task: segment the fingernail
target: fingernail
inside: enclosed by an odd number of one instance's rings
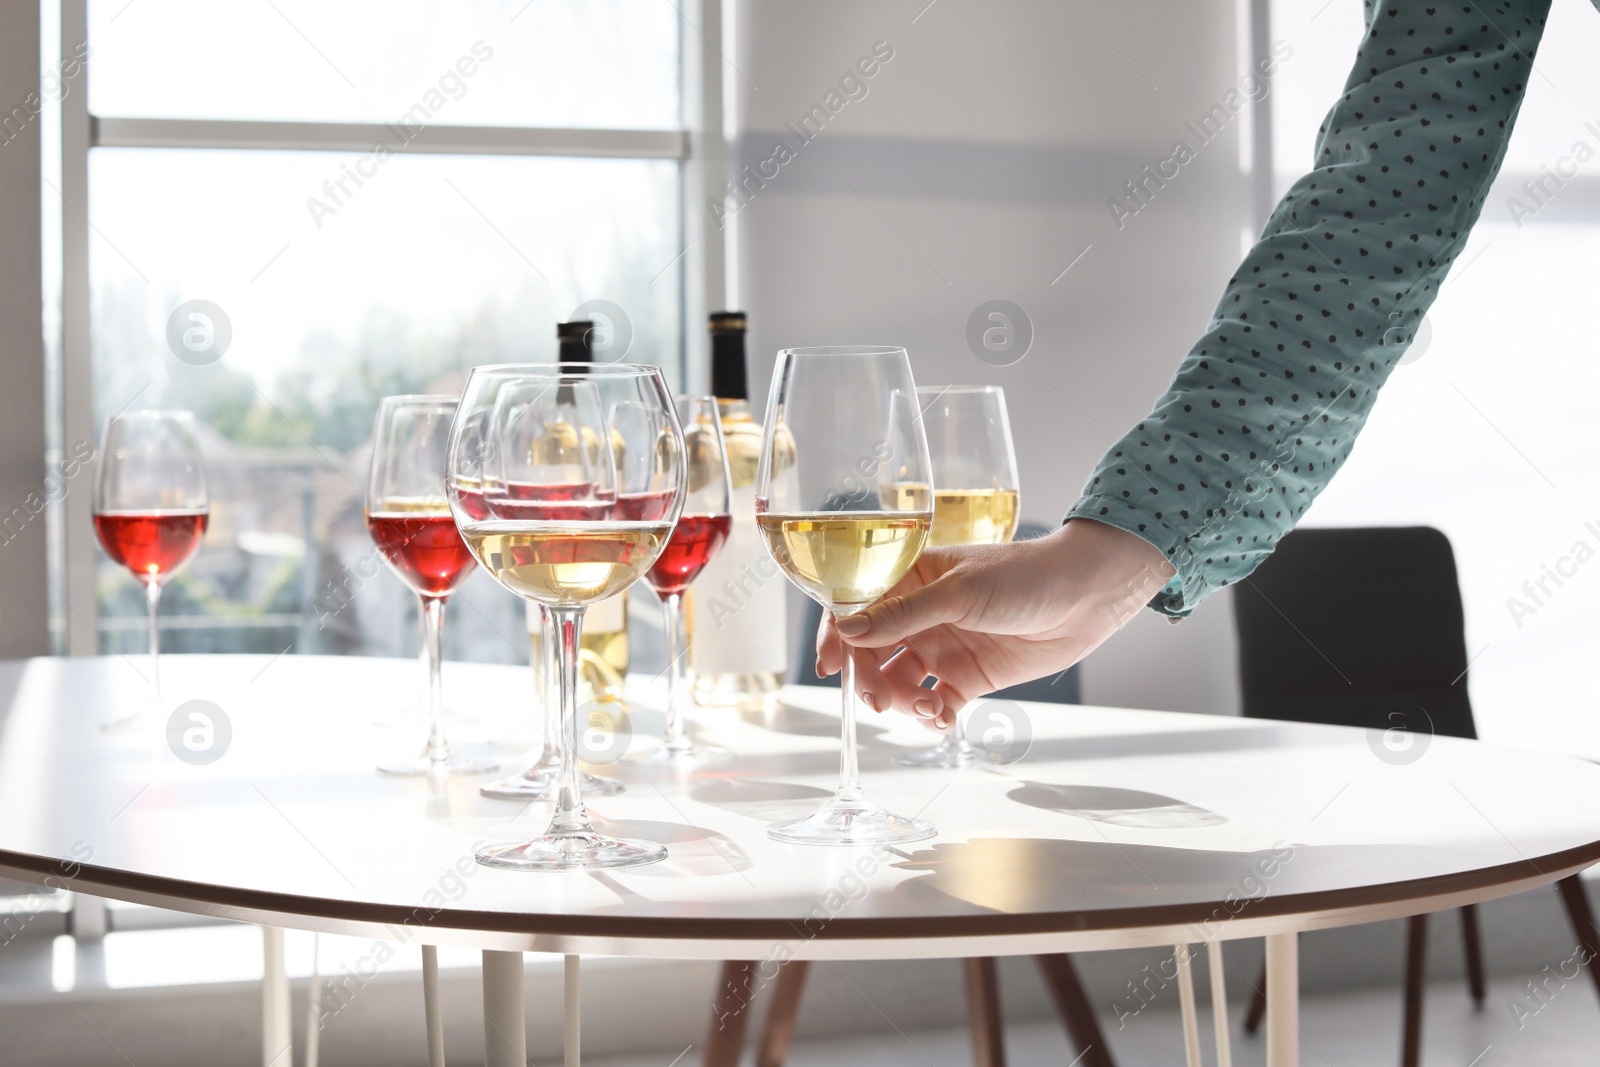
[[[933,717],[938,711],[930,700],[920,699],[913,703],[913,710],[920,716],[927,718]]]
[[[823,671],[822,664],[819,657],[815,663],[814,670],[815,675],[819,678],[825,678],[826,676]]]
[[[871,693],[861,693],[860,699],[863,704],[875,712],[880,711],[874,698]]]
[[[867,633],[870,628],[870,622],[867,618],[859,616],[852,616],[837,620],[836,625],[838,632],[843,635],[849,637],[861,636]]]

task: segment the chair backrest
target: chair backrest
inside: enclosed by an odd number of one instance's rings
[[[1467,691],[1463,609],[1450,541],[1436,528],[1301,529],[1283,537],[1273,555],[1233,591],[1243,712],[1252,717],[1387,729],[1394,727],[1468,738],[1477,736]]]
[[[822,680],[817,678],[814,671],[816,635],[822,620],[822,607],[807,597],[802,624],[796,637],[788,681],[795,684],[838,688],[840,683],[838,674]],[[1070,704],[1081,704],[1081,682],[1078,667],[1075,665],[1067,670],[1051,676],[1020,683],[990,695],[998,698]],[[1019,525],[1015,540],[1028,540],[1048,534],[1052,528],[1036,524],[1024,523]]]

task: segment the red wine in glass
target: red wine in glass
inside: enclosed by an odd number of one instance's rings
[[[368,513],[367,522],[372,540],[402,580],[422,597],[447,597],[476,566],[476,561],[462,539],[450,512],[385,511]]]
[[[673,503],[674,491],[646,491],[621,494],[616,500],[614,517],[619,520],[636,521],[658,521],[670,512]]]
[[[183,567],[198,550],[208,526],[209,513],[207,509],[165,510],[164,509],[102,511],[93,517],[96,532],[102,546],[113,561],[126,567],[143,583],[162,582]]]
[[[209,523],[209,496],[192,414],[182,411],[137,410],[118,414],[107,421],[101,443],[102,456],[94,487],[93,519],[97,536],[110,559],[129,569],[144,586],[148,617],[152,701],[157,716],[166,713],[161,696],[158,615],[163,585],[197,553]],[[143,713],[107,724],[109,730],[140,729],[155,723]]]
[[[554,484],[540,484],[509,481],[485,494],[484,501],[489,516],[505,520],[589,522],[603,521],[613,517],[615,494],[609,490],[597,491],[592,483]]]
[[[494,762],[452,754],[445,735],[441,675],[444,611],[452,591],[477,565],[458,530],[445,495],[449,433],[459,404],[456,397],[445,395],[385,396],[376,416],[365,507],[370,537],[395,574],[418,596],[423,627],[428,717],[428,733],[421,756],[379,765],[379,771],[387,774],[441,776],[494,770]],[[468,513],[485,503],[481,480],[474,480],[465,492],[457,485],[457,496]]]
[[[664,550],[645,578],[658,595],[682,594],[724,544],[731,528],[731,515],[685,515],[681,516]]]

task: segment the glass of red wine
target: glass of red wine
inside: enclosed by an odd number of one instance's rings
[[[443,617],[447,601],[460,582],[476,567],[476,561],[461,538],[445,494],[446,453],[458,399],[451,396],[410,395],[385,397],[380,403],[376,420],[365,507],[369,535],[392,571],[418,596],[423,621],[429,730],[423,752],[415,758],[379,765],[382,774],[443,776],[495,770],[495,762],[452,754],[445,737],[441,679]]]
[[[188,411],[139,410],[115,415],[107,421],[102,437],[102,453],[94,487],[93,520],[101,545],[112,560],[128,568],[144,586],[148,611],[152,702],[157,715],[163,711],[159,667],[159,604],[164,584],[196,555],[209,522],[209,495],[193,417]],[[152,721],[149,715],[137,714],[105,725],[106,730],[140,729]]]
[[[632,867],[664,860],[667,849],[655,842],[614,838],[596,831],[584,806],[578,763],[579,642],[585,608],[624,591],[652,567],[664,548],[682,508],[684,493],[684,437],[659,368],[635,365],[559,363],[474,368],[468,380],[450,449],[450,501],[464,538],[483,567],[509,591],[548,608],[554,620],[559,654],[561,768],[551,821],[545,834],[530,840],[491,845],[475,852],[479,864],[534,872]],[[623,498],[618,492],[617,468],[623,443],[609,425],[608,413],[621,404],[639,404],[659,414],[660,435],[650,446],[658,475],[649,491]],[[480,411],[490,411],[487,434],[475,450],[466,431]],[[484,518],[475,517],[474,489],[480,492]],[[591,384],[600,404],[589,401]]]
[[[500,421],[494,431],[503,447],[488,450],[484,444],[494,410],[480,409],[463,417],[455,493],[469,518],[534,516],[555,519],[579,518],[596,503],[608,508],[615,495],[612,489],[595,490],[598,483],[609,483],[615,464],[609,452],[602,456],[594,427],[603,424],[603,402],[595,382],[576,381],[551,389],[546,382],[506,382],[498,396]],[[547,606],[530,600],[529,611],[538,613],[538,629],[530,628],[534,665],[544,716],[544,745],[536,761],[520,774],[481,786],[480,794],[494,798],[532,800],[555,796],[561,771],[555,625]],[[583,791],[589,795],[617,795],[625,790],[621,781],[580,771]],[[485,479],[493,496],[484,497]]]
[[[684,507],[666,547],[644,578],[662,601],[668,652],[668,696],[663,744],[652,756],[658,761],[687,765],[727,756],[725,749],[692,743],[687,728],[689,693],[686,665],[688,650],[684,625],[683,594],[726,542],[731,526],[731,479],[717,401],[713,396],[679,397],[676,405],[684,436],[687,485]],[[631,433],[648,434],[648,420],[629,417],[621,411],[612,421],[627,442]],[[633,464],[631,475],[647,482],[650,462],[642,460]],[[636,456],[643,446],[628,449],[626,456]]]

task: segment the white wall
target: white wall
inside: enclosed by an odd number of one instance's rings
[[[1220,102],[1240,77],[1233,0],[1173,3],[1156,0],[958,0],[873,2],[740,0],[734,18],[738,138],[730,154],[735,169],[767,160],[781,138],[796,154],[735,213],[737,298],[751,313],[752,387],[761,398],[778,348],[818,343],[895,343],[910,349],[919,382],[994,382],[1007,388],[1017,438],[1026,520],[1056,525],[1107,445],[1146,412],[1205,323],[1237,259],[1255,194],[1240,173],[1240,117],[1119,229],[1106,202],[1144,167],[1169,157],[1177,139],[1199,142],[1184,126]],[[1230,612],[1219,595],[1182,626],[1149,616],[1130,626],[1085,665],[1085,699],[1094,703],[1232,713],[1236,704]],[[968,348],[967,324],[977,305],[999,297],[1023,308],[1036,335],[1026,357],[1009,367],[985,364]],[[894,48],[890,59],[808,144],[784,127],[808,113],[879,40]]]

